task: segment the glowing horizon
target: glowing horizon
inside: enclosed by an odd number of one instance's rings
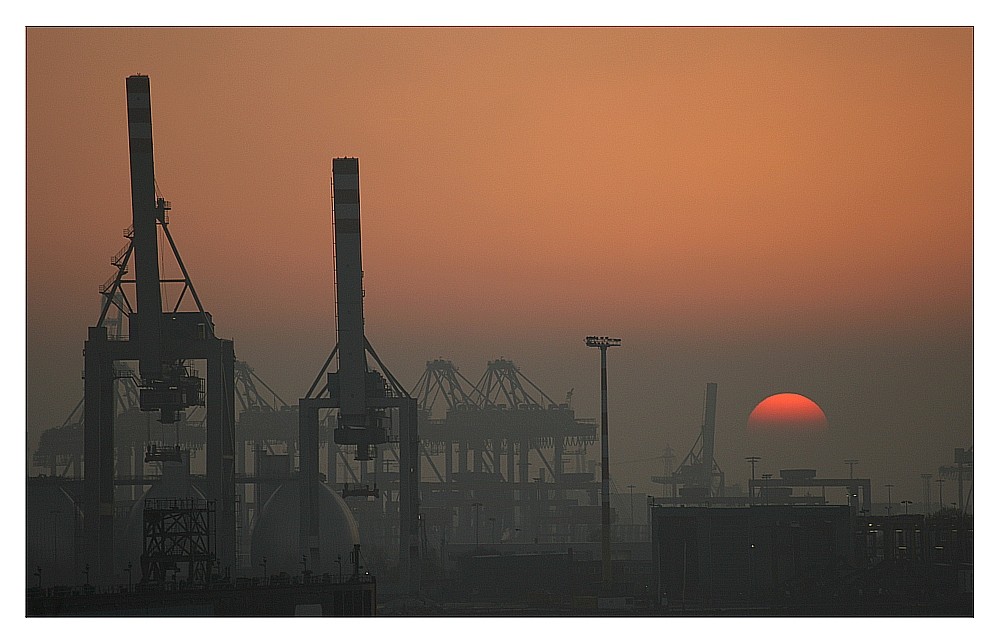
[[[834,449],[803,453],[821,468],[897,442],[899,464],[871,462],[880,472],[941,466],[952,448],[972,443],[973,32],[971,28],[257,28],[30,28],[26,30],[27,417],[30,451],[42,430],[60,424],[81,396],[82,344],[98,313],[98,286],[114,273],[110,261],[131,221],[124,79],[137,71],[150,76],[157,186],[173,206],[170,231],[220,336],[234,339],[236,352],[289,401],[303,395],[335,341],[329,159],[358,156],[362,210],[366,333],[401,382],[414,383],[430,357],[450,358],[471,377],[499,355],[512,359],[557,400],[572,388],[579,416],[596,417],[600,398],[591,353],[579,340],[596,329],[624,339],[608,362],[616,457],[627,461],[666,445],[684,449],[698,426],[704,382],[719,382],[719,463],[730,471],[742,466],[747,415],[768,391],[801,390],[813,393],[836,422]],[[648,487],[656,462],[621,471]]]

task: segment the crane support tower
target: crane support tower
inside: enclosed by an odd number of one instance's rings
[[[141,411],[158,413],[160,423],[176,424],[188,407],[206,405],[206,500],[217,502],[217,554],[223,572],[235,573],[236,550],[234,462],[234,349],[232,340],[217,338],[211,315],[204,310],[168,229],[169,202],[157,196],[154,173],[149,76],[135,75],[126,78],[133,223],[123,234],[129,243],[111,260],[118,272],[99,289],[104,299],[98,324],[89,328],[84,350],[84,559],[95,573],[97,583],[110,583],[114,574],[113,551],[115,380],[124,377],[136,378]],[[169,243],[183,279],[161,279],[157,227]],[[110,336],[104,322],[112,303],[122,311],[129,321],[129,336]],[[184,284],[180,296],[169,312],[164,312],[161,287],[168,283]],[[207,382],[188,366],[187,360],[206,360]],[[190,312],[179,311],[186,294],[190,294],[198,310]],[[120,361],[139,361],[138,374],[114,365]],[[134,284],[134,302],[130,302],[122,285]],[[129,259],[133,258],[134,278],[127,279]],[[156,458],[164,451],[150,449]]]
[[[319,409],[338,409],[337,423],[333,431],[335,444],[355,446],[357,460],[371,460],[374,446],[392,441],[395,433],[400,444],[399,523],[399,555],[400,577],[407,594],[416,594],[419,588],[418,567],[420,542],[418,524],[419,441],[417,434],[417,403],[388,371],[364,335],[359,176],[358,158],[335,158],[333,162],[333,204],[337,325],[337,344],[307,395],[299,401],[300,491],[300,549],[318,569],[320,565],[318,497],[319,487]],[[316,396],[312,395],[335,354],[339,356],[339,370],[327,374],[327,384]],[[367,355],[372,355],[383,373],[368,368]]]

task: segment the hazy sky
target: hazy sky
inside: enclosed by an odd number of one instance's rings
[[[589,333],[621,336],[624,347],[609,351],[612,475],[620,490],[630,483],[651,494],[668,443],[682,458],[698,436],[706,381],[719,384],[717,459],[730,481],[746,481],[745,455],[762,455],[757,473],[809,467],[826,477],[846,476],[845,458],[858,458],[855,475],[873,478],[878,501],[892,482],[894,499],[924,500],[919,473],[933,473],[972,441],[973,30],[967,28],[619,29],[28,29],[27,38],[27,421],[32,451],[39,432],[62,421],[82,395],[82,343],[98,316],[98,286],[114,273],[109,260],[125,243],[121,233],[131,222],[124,77],[137,72],[151,76],[156,177],[160,190],[173,204],[170,229],[220,336],[234,338],[237,354],[289,401],[302,397],[335,341],[329,159],[335,156],[360,157],[367,335],[401,382],[414,384],[428,359],[449,358],[474,382],[490,358],[507,357],[558,401],[572,388],[578,416],[599,416],[599,354],[582,343]],[[773,439],[747,435],[746,419],[758,400],[788,390],[815,399],[830,420],[826,435]]]

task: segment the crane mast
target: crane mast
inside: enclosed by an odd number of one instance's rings
[[[337,324],[339,353],[339,376],[341,425],[358,431],[367,424],[366,393],[366,382],[368,370],[365,349],[363,303],[358,158],[338,158],[333,160],[334,202],[334,216]]]
[[[180,417],[180,413],[188,407],[202,404],[202,380],[189,371],[181,359],[166,359],[164,352],[164,326],[157,226],[165,224],[169,204],[164,198],[157,198],[154,169],[149,76],[134,75],[126,78],[132,211],[133,215],[132,238],[135,271],[136,311],[130,318],[130,333],[138,342],[140,389],[140,408],[144,411],[159,411],[161,423],[175,423]]]
[[[126,78],[132,211],[133,215],[133,238],[135,261],[137,311],[130,321],[130,333],[138,338],[140,347],[139,364],[140,376],[151,381],[160,380],[162,375],[162,347],[161,343],[162,309],[156,226],[159,210],[156,200],[152,134],[150,88],[149,77],[137,75]]]
[[[712,497],[713,475],[715,462],[714,457],[716,418],[717,383],[707,383],[706,388],[704,419],[702,430],[702,437],[701,484],[708,490],[707,497]],[[722,494],[721,485],[718,493]]]

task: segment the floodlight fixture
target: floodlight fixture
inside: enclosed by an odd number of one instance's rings
[[[588,347],[608,348],[609,347],[621,346],[621,339],[604,336],[589,336],[585,338],[585,342]]]

